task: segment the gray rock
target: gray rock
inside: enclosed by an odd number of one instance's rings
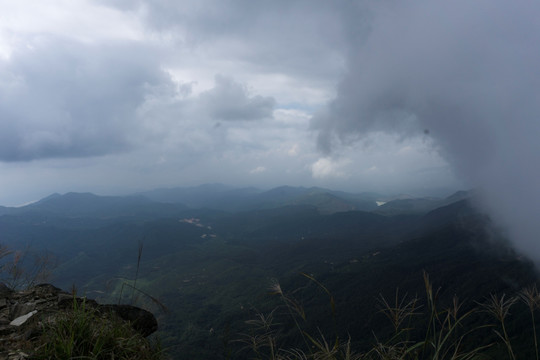
[[[157,321],[153,314],[143,309],[134,306],[128,305],[102,305],[98,308],[101,312],[106,311],[110,311],[117,314],[120,318],[131,323],[132,327],[144,336],[148,336],[157,330],[158,326]]]
[[[37,310],[34,310],[24,315],[18,317],[13,320],[9,323],[9,325],[16,326],[20,326],[24,324],[27,320],[38,312]]]

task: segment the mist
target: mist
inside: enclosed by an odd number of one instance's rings
[[[540,133],[540,48],[538,44],[540,24],[537,20],[540,4],[532,1],[452,1],[416,1],[412,2],[382,2],[357,10],[361,15],[343,15],[343,21],[351,34],[365,34],[361,36],[350,36],[346,72],[338,86],[335,99],[312,118],[311,126],[318,132],[318,148],[325,153],[333,153],[340,147],[364,141],[370,134],[383,132],[410,139],[418,138],[428,142],[450,163],[456,175],[472,187],[479,187],[481,202],[496,223],[505,227],[516,248],[536,261],[540,261],[540,244],[537,240],[540,229],[536,216],[540,213],[539,165],[540,143],[537,138]]]

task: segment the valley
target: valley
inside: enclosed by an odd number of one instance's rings
[[[443,304],[448,304],[455,294],[468,303],[483,302],[491,294],[514,293],[538,281],[534,264],[511,249],[505,238],[494,230],[489,218],[474,208],[474,195],[463,191],[443,199],[386,199],[376,194],[350,194],[318,188],[281,187],[268,191],[228,188],[221,185],[208,185],[192,189],[165,189],[123,197],[106,197],[81,193],[56,194],[24,207],[0,209],[0,243],[12,249],[25,249],[25,266],[30,267],[33,255],[51,254],[56,264],[49,280],[56,286],[105,302],[131,303],[152,311],[159,320],[158,334],[167,353],[175,359],[212,358],[249,358],[249,354],[238,341],[248,330],[246,322],[259,314],[274,313],[280,324],[280,338],[284,347],[298,347],[299,333],[283,305],[284,295],[290,296],[306,315],[302,325],[305,332],[350,339],[355,349],[369,349],[376,336],[387,336],[392,330],[380,311],[380,295],[391,299],[396,290],[421,299],[425,296],[424,274],[428,274]],[[518,334],[515,340],[520,345],[523,341]]]

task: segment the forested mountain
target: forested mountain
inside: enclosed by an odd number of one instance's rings
[[[275,309],[283,322],[282,343],[293,348],[299,339],[290,318],[282,310],[280,297],[269,293],[278,283],[284,293],[290,294],[306,312],[305,329],[330,336],[335,332],[343,339],[350,336],[355,347],[360,350],[371,344],[375,334],[383,336],[390,331],[378,309],[378,295],[392,297],[396,290],[421,297],[424,291],[423,274],[428,273],[435,286],[440,287],[439,298],[448,303],[455,294],[471,302],[482,301],[491,293],[511,293],[537,281],[533,264],[525,258],[518,256],[492,228],[489,218],[476,210],[465,192],[443,199],[413,199],[389,201],[378,207],[376,201],[382,198],[375,194],[350,194],[315,188],[280,187],[269,191],[237,189],[212,184],[194,190],[182,189],[159,190],[127,197],[104,197],[91,194],[55,194],[33,204],[17,208],[3,208],[0,217],[0,243],[12,249],[23,250],[27,267],[35,255],[49,254],[57,262],[51,278],[53,284],[65,289],[75,286],[78,292],[102,301],[133,302],[154,311],[160,323],[160,335],[169,354],[179,359],[207,358],[248,357],[237,341],[246,331],[246,321],[258,313],[270,313]],[[330,311],[328,294],[332,296],[335,312]]]

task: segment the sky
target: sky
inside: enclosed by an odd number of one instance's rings
[[[414,0],[405,2],[393,0],[263,0],[50,0],[45,2],[0,0],[0,204],[13,206],[38,199],[54,192],[89,191],[101,194],[125,194],[146,189],[215,183],[266,188],[281,185],[321,186],[354,192],[407,193],[422,195],[450,195],[451,190],[480,188],[486,209],[526,248],[540,252],[531,236],[538,231],[534,219],[540,212],[539,167],[540,144],[540,46],[540,3],[532,0],[455,0]]]
[[[306,1],[105,1],[53,0],[45,2],[7,0],[0,3],[0,205],[16,205],[38,199],[54,192],[89,191],[104,194],[126,193],[159,187],[189,186],[216,182],[239,186],[272,187],[282,185],[322,186],[350,191],[445,193],[462,187],[462,183],[421,130],[416,137],[404,138],[400,134],[372,133],[361,141],[342,145],[330,152],[322,150],[317,141],[320,130],[312,123],[315,115],[325,110],[338,94],[339,84],[349,76],[352,51],[357,42],[364,42],[372,9],[349,2]]]

